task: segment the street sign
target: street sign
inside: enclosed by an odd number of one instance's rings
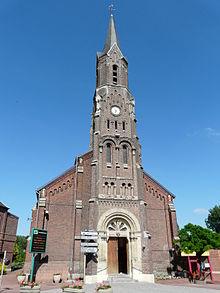
[[[98,236],[98,232],[96,231],[82,231],[81,234],[81,236]]]
[[[30,249],[29,252],[32,253],[44,253],[46,252],[47,234],[47,230],[37,229],[39,228],[32,228],[31,241],[30,245]]]
[[[91,242],[81,242],[81,247],[96,247],[99,245],[97,243]]]
[[[82,231],[81,234],[81,252],[85,254],[90,253],[97,253],[98,249],[98,245],[96,241],[97,241],[98,237],[98,232],[93,230],[89,231]]]
[[[84,253],[97,253],[98,250],[97,247],[81,247],[81,252]]]
[[[98,238],[98,236],[92,235],[81,235],[81,240],[97,240]]]

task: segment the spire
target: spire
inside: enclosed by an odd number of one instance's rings
[[[113,9],[111,7],[111,13],[110,20],[108,28],[107,36],[105,44],[103,53],[106,54],[108,54],[107,53],[114,43],[116,43],[120,50],[120,47],[119,42],[117,34],[114,20],[112,12]]]

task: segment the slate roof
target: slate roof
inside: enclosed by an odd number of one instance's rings
[[[120,50],[120,46],[118,38],[116,29],[114,20],[113,15],[111,15],[109,24],[108,29],[107,36],[103,52],[104,54],[108,54],[107,53],[113,45],[115,42],[118,46]]]
[[[111,15],[108,28],[107,35],[105,43],[103,52],[97,52],[97,57],[99,58],[104,55],[106,55],[113,45],[116,43],[121,51],[118,37],[114,20],[113,15]]]
[[[0,207],[8,209],[10,209],[6,206],[5,206],[1,201],[0,203]]]

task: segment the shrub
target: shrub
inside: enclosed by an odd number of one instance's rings
[[[6,266],[4,266],[3,274],[6,274]],[[2,263],[0,261],[0,273],[2,270]]]

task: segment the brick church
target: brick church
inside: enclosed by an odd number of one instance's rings
[[[96,88],[93,101],[92,119],[90,137],[90,147],[88,152],[76,158],[75,165],[56,178],[37,190],[37,203],[33,210],[31,227],[38,227],[48,230],[47,250],[45,255],[38,255],[35,264],[36,281],[52,280],[54,273],[61,272],[63,280],[71,275],[78,276],[84,276],[85,282],[90,283],[105,280],[111,275],[122,273],[136,280],[150,282],[154,282],[154,274],[167,273],[172,264],[171,252],[173,245],[173,240],[177,235],[177,223],[174,202],[175,196],[143,170],[141,152],[141,148],[136,130],[135,101],[128,88],[128,60],[124,57],[120,47],[113,16],[111,14],[104,50],[97,53],[96,74]],[[81,252],[82,231],[92,231],[97,232],[97,253],[91,253],[85,254]],[[27,250],[25,270],[30,269],[32,255]]]

